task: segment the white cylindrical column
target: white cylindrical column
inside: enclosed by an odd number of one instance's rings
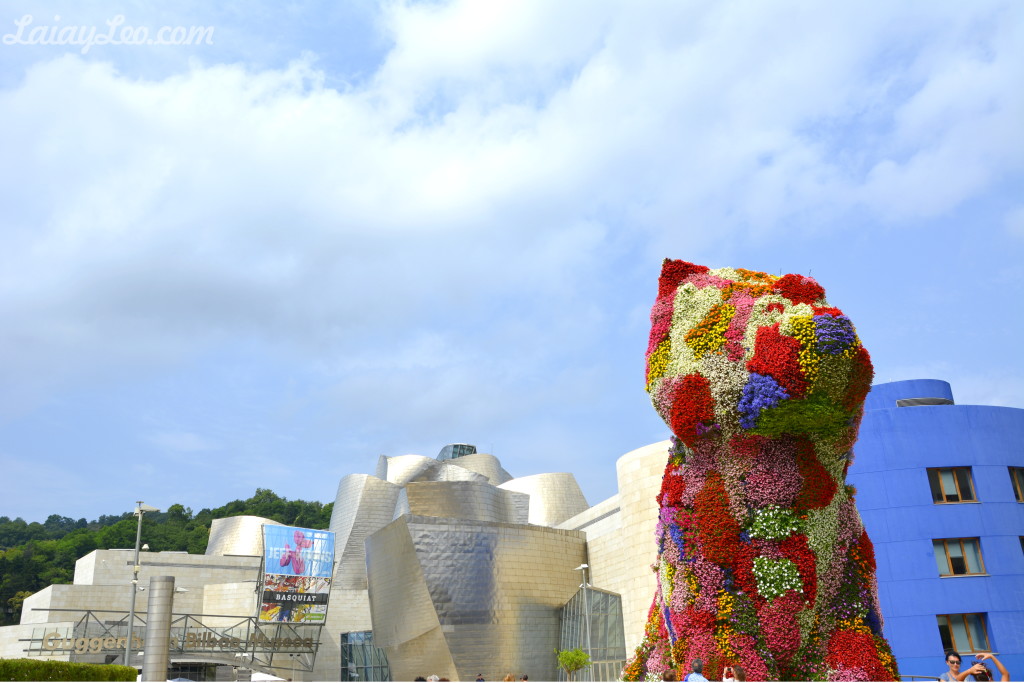
[[[144,650],[142,681],[166,681],[169,665],[169,644],[175,580],[173,576],[157,576],[150,579]]]

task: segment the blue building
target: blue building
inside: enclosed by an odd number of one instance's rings
[[[857,504],[876,551],[880,599],[887,635],[903,675],[936,676],[945,671],[944,650],[951,648],[963,654],[964,669],[973,661],[969,653],[992,650],[1016,680],[1024,680],[1024,409],[954,404],[950,384],[937,380],[911,380],[875,385],[866,399],[865,413],[847,481],[857,487]]]

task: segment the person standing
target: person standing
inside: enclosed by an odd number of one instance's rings
[[[946,662],[949,670],[939,676],[939,681],[976,681],[974,676],[965,672],[965,676],[960,678],[961,658],[960,654],[955,651],[949,651],[946,656]]]
[[[705,682],[708,680],[702,675],[703,667],[703,662],[701,658],[697,658],[692,661],[691,668],[691,672],[682,680],[690,682]]]
[[[1001,676],[1000,681],[1010,681],[1010,675],[1004,665],[992,654],[982,652],[975,655],[977,661],[974,665],[958,674],[957,680],[967,680],[968,675],[978,681],[988,681],[993,680],[991,673],[982,661],[989,660],[996,666]]]

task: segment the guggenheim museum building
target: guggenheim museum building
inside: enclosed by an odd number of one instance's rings
[[[374,474],[349,474],[339,481],[330,528],[335,538],[335,559],[325,619],[316,625],[263,623],[258,619],[265,525],[278,525],[276,521],[244,515],[214,520],[206,553],[141,552],[133,634],[128,633],[134,550],[95,550],[77,561],[73,584],[51,586],[25,599],[20,625],[0,628],[0,658],[30,657],[143,666],[149,610],[146,588],[159,578],[173,577],[168,677],[201,680],[248,680],[257,672],[291,680],[406,680],[434,675],[455,680],[500,680],[508,672],[538,680],[559,680],[554,649],[587,648],[595,664],[587,675],[593,680],[615,680],[626,660],[627,645],[639,643],[655,582],[650,566],[657,556],[652,537],[658,510],[655,500],[667,456],[667,440],[623,455],[616,464],[620,492],[595,506],[588,505],[572,473],[545,473],[513,478],[497,458],[465,444],[446,445],[437,456],[380,456]]]

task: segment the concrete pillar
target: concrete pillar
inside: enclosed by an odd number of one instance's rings
[[[150,578],[145,638],[142,681],[166,681],[169,664],[169,644],[175,581],[174,576],[158,576]]]

